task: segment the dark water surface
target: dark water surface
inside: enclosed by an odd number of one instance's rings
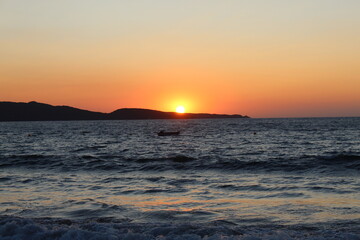
[[[309,118],[305,119],[233,119],[114,121],[22,122],[1,122],[0,128],[0,239],[257,239],[360,239],[360,118]],[[155,133],[163,129],[170,131],[181,130],[180,136],[160,137]]]

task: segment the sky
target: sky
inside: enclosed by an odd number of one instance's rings
[[[109,112],[126,107],[148,108],[164,111],[174,111],[181,104],[190,112],[241,114],[253,117],[317,117],[360,116],[360,0],[304,0],[300,1],[278,0],[65,0],[58,1],[40,0],[0,0],[0,101],[30,102],[35,101],[58,105],[66,105],[94,111]]]

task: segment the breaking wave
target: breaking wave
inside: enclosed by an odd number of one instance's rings
[[[166,224],[144,223],[132,223],[126,220],[117,220],[110,218],[95,218],[82,221],[77,221],[65,219],[39,218],[35,219],[28,219],[15,217],[3,216],[0,219],[0,238],[6,240],[13,240],[38,239],[45,240],[49,239],[68,240],[72,239],[85,240],[146,240],[168,240],[172,239],[181,240],[199,240],[203,239],[210,240],[258,240],[262,239],[266,240],[283,239],[281,240],[307,239],[350,240],[356,240],[360,239],[360,234],[356,231],[349,232],[346,228],[327,229],[322,226],[318,228],[311,226],[251,226],[243,227],[234,225],[225,221],[217,221],[211,222],[205,225],[197,224]],[[345,223],[346,225],[353,224],[360,224],[357,222],[352,223]]]

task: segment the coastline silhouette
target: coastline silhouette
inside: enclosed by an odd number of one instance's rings
[[[0,121],[50,121],[73,120],[125,120],[148,119],[189,119],[212,118],[248,118],[250,117],[237,114],[232,115],[224,114],[194,113],[186,113],[166,112],[154,110],[137,108],[124,108],[116,110],[110,113],[104,113],[85,110],[80,109],[68,106],[55,106],[43,103],[33,101],[28,103],[20,102],[0,102]]]

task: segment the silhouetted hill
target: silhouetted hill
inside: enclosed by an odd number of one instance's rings
[[[34,102],[25,103],[5,102],[0,102],[0,121],[40,121],[63,120],[116,120],[139,119],[183,119],[206,118],[243,118],[248,116],[236,115],[231,115],[209,114],[202,113],[198,114],[188,113],[180,114],[173,112],[165,112],[147,109],[131,108],[127,108],[119,109],[111,113],[104,113],[88,111],[66,106],[54,106],[46,104]]]
[[[145,109],[133,108],[122,108],[124,109],[119,109],[113,112],[108,114],[108,119],[115,119],[119,120],[124,119],[169,119],[176,118],[176,114],[175,113],[165,112],[154,110]]]
[[[105,114],[101,113],[88,111],[66,106],[54,106],[46,104],[34,102],[24,103],[4,102],[0,102],[0,121],[30,121],[65,120],[96,120],[105,119]]]
[[[199,113],[185,113],[181,114],[174,112],[165,112],[153,110],[146,109],[130,108],[122,108],[124,109],[120,109],[113,112],[108,115],[108,119],[119,119],[117,120],[124,119],[185,119],[208,118],[243,118],[248,116],[236,115],[213,114]]]

